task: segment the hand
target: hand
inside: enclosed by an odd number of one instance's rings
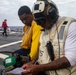
[[[30,62],[25,64],[21,67],[24,69],[26,69],[30,66],[28,65],[33,65],[35,63]]]
[[[27,62],[26,58],[22,58],[22,62],[23,64],[26,63],[27,63]]]
[[[24,69],[26,66],[26,71],[25,71],[20,74],[25,75],[38,75],[40,67],[39,69],[38,65],[33,64],[35,65],[28,65],[26,64],[24,65],[23,66]]]
[[[25,64],[26,63],[30,62],[31,59],[30,56],[22,56],[22,60]]]

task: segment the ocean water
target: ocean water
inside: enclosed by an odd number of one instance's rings
[[[9,26],[10,30],[13,31],[22,31],[23,30],[23,26]]]
[[[22,32],[23,30],[23,26],[9,26],[7,30],[9,31],[12,30],[10,31]],[[0,27],[0,31],[3,30],[3,29],[4,28]]]

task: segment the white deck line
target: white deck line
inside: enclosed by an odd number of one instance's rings
[[[6,44],[0,46],[0,48],[6,47],[12,45],[22,42],[21,40],[19,41]]]
[[[22,42],[21,40],[19,41],[18,41],[6,44],[0,46],[0,48],[6,47],[12,45]],[[0,54],[0,58],[4,59],[9,56],[1,53]]]
[[[4,59],[9,56],[1,53],[0,54],[0,58]]]

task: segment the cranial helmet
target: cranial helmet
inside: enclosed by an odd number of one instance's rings
[[[59,13],[57,8],[55,4],[55,3],[50,0],[36,0],[38,1],[34,3],[33,12],[35,19],[35,20],[38,24],[42,24],[46,21],[45,17],[49,18],[47,19],[56,20],[58,17]]]

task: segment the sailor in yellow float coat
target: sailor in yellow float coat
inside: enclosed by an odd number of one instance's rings
[[[39,39],[41,32],[42,27],[38,25],[37,24],[33,19],[34,17],[29,7],[27,6],[21,6],[19,10],[18,9],[18,14],[19,18],[25,26],[23,27],[23,31],[24,33],[22,38],[22,42],[20,46],[22,48],[20,49],[15,51],[15,53],[17,53],[24,56],[27,56],[27,59],[25,60],[32,60],[37,56],[39,43]]]
[[[21,48],[28,49],[30,49],[30,55],[29,53],[31,60],[35,58],[38,52],[39,40],[39,39],[41,32],[42,27],[37,25],[35,21],[32,21],[32,23],[31,27],[26,25],[25,25],[23,29],[24,33],[24,35],[22,39],[22,41]]]

